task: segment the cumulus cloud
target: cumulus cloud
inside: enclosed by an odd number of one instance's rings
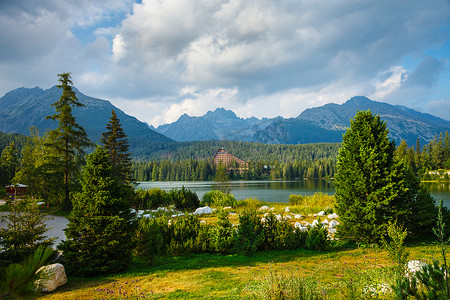
[[[329,102],[341,103],[355,95],[367,95],[376,100],[390,101],[396,103],[428,101],[439,98],[427,98],[426,94],[438,83],[448,63],[440,57],[425,56],[426,50],[441,46],[450,38],[449,27],[450,4],[447,0],[415,1],[366,1],[228,0],[144,0],[138,3],[120,0],[76,1],[43,0],[33,5],[24,0],[0,2],[0,27],[9,29],[0,31],[0,39],[8,41],[0,54],[0,74],[9,74],[0,78],[0,91],[26,78],[31,86],[45,82],[44,87],[54,84],[57,72],[71,71],[75,84],[88,95],[117,100],[121,105],[128,100],[130,105],[123,105],[126,111],[156,125],[177,119],[182,113],[198,115],[220,106],[233,110],[241,116],[296,116],[307,107],[322,105]],[[405,56],[421,62],[413,69],[403,64]],[[78,34],[84,30],[90,32],[90,38],[82,40]],[[43,70],[46,74],[36,75]]]

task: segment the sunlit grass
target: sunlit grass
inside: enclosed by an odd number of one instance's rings
[[[329,288],[327,296],[332,299],[347,291],[349,282],[353,284],[353,288],[361,289],[372,282],[385,282],[390,280],[389,275],[391,264],[384,249],[376,248],[343,248],[336,245],[329,252],[318,252],[303,250],[281,251],[261,251],[248,256],[240,255],[200,254],[183,257],[160,257],[156,259],[153,265],[148,265],[144,260],[136,259],[128,272],[122,274],[92,279],[78,278],[70,278],[69,283],[52,293],[43,296],[43,299],[114,299],[121,298],[116,294],[106,293],[112,289],[117,293],[120,286],[123,298],[124,291],[129,296],[139,297],[143,296],[147,299],[194,299],[202,298],[225,299],[253,299],[254,289],[260,287],[272,272],[320,282],[321,286]],[[439,253],[436,246],[415,244],[407,247],[410,252],[410,259],[420,259],[424,260],[439,259]]]

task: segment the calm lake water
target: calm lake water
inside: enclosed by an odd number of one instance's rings
[[[262,201],[271,202],[288,202],[290,194],[312,195],[318,192],[333,195],[335,191],[332,180],[310,180],[308,181],[231,181],[232,194],[239,200],[249,198],[256,198]],[[172,182],[140,182],[138,188],[149,189],[155,187],[160,188],[164,190],[179,189],[183,186],[187,189],[196,192],[200,199],[204,194],[212,189],[213,182],[209,181],[193,182],[174,181]],[[433,197],[438,201],[440,199],[444,200],[444,205],[450,208],[450,183],[422,183],[430,192]]]

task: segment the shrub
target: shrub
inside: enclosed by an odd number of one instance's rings
[[[50,247],[56,238],[49,239],[44,235],[48,229],[45,223],[47,218],[44,214],[40,213],[35,201],[25,199],[20,201],[16,200],[14,204],[10,203],[11,212],[0,217],[1,221],[6,223],[6,228],[0,228],[0,247],[2,250],[0,253],[0,265],[7,265],[11,263],[16,263],[20,262],[26,257],[30,255],[40,246]]]
[[[170,243],[170,231],[167,218],[143,218],[138,221],[138,226],[134,240],[136,246],[134,250],[135,255],[139,256],[143,256],[147,258],[152,258],[156,255],[165,253],[166,245]]]
[[[307,249],[312,250],[321,251],[326,250],[327,247],[329,243],[328,237],[328,233],[327,228],[323,227],[320,223],[320,218],[319,220],[319,224],[316,225],[309,229],[308,232],[305,243],[307,248]]]
[[[289,197],[289,204],[292,205],[300,205],[304,202],[305,198],[304,196],[300,195],[291,194]]]
[[[136,193],[135,200],[133,204],[136,208],[141,209],[156,209],[154,208],[170,205],[166,202],[168,202],[167,192],[159,188],[154,188],[146,190],[140,189]]]
[[[177,209],[186,210],[193,210],[199,207],[200,203],[199,199],[196,193],[184,188],[184,185],[181,190],[172,190],[168,192],[167,197],[168,201],[165,203],[170,204],[174,204]]]
[[[170,254],[175,255],[180,255],[187,254],[192,252],[196,252],[197,249],[196,245],[198,244],[197,238],[200,231],[200,222],[196,216],[188,215],[184,217],[180,217],[175,220],[172,220],[170,227],[171,238],[168,250]]]
[[[22,263],[9,265],[1,274],[0,289],[0,299],[2,299],[9,296],[15,299],[24,297],[26,295],[36,292],[34,281],[40,278],[40,273],[36,273],[39,268],[45,265],[50,258],[53,252],[52,249],[41,246],[36,249],[34,253],[25,259]]]
[[[260,219],[254,211],[244,211],[244,213],[239,216],[239,226],[233,239],[233,244],[236,250],[240,252],[248,253],[257,251],[263,245],[265,237],[264,235],[263,226]]]
[[[285,222],[279,222],[276,226],[275,245],[275,249],[283,250],[286,249],[294,249],[300,246],[301,242],[302,241],[298,239],[299,237],[294,231],[294,229],[289,223]]]
[[[259,200],[256,198],[246,198],[248,199],[236,201],[238,202],[236,206],[240,208],[244,208],[248,210],[252,210],[255,211],[261,207],[262,206],[268,204],[265,202],[263,202]]]
[[[233,233],[234,231],[231,223],[228,218],[228,213],[225,211],[218,211],[218,220],[215,226],[212,227],[210,233],[210,241],[211,247],[213,251],[223,253],[227,253],[232,250],[233,240]]]
[[[237,201],[233,195],[228,193],[224,193],[218,190],[213,190],[204,194],[202,198],[202,204],[204,205],[220,207],[225,207],[229,206],[234,207],[237,205]]]

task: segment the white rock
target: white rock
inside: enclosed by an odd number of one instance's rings
[[[212,213],[212,209],[210,207],[206,206],[205,207],[201,207],[197,208],[195,212],[193,212],[193,215],[210,214]]]
[[[314,220],[312,223],[312,227],[313,227],[319,224],[319,221],[318,220]]]
[[[206,223],[206,221],[205,220],[201,220],[200,223],[200,224],[205,225]]]
[[[324,225],[328,225],[329,223],[330,222],[326,219],[321,223]]]
[[[263,206],[261,207],[257,210],[262,211],[269,210],[269,207],[267,206]]]
[[[327,217],[330,219],[334,219],[338,218],[338,215],[335,213],[331,213],[333,214],[329,214]]]
[[[136,212],[136,210],[132,208],[130,209],[130,213],[135,214]]]
[[[285,216],[287,220],[288,219],[292,219],[292,216],[288,214],[288,215]]]
[[[407,271],[407,275],[411,276],[415,274],[417,271],[421,271],[426,264],[427,263],[422,262],[418,260],[414,260],[412,261],[408,261],[408,263],[406,265]]]
[[[285,213],[286,213],[290,212],[290,208],[288,207],[285,208]]]
[[[230,215],[237,215],[237,213],[232,212],[230,213],[228,214]]]
[[[295,228],[303,228],[302,224],[298,222],[297,221],[294,225]]]
[[[333,220],[329,222],[328,226],[331,228],[335,228],[337,224],[337,221]]]
[[[279,214],[275,215],[275,216],[278,221],[282,221],[283,219],[281,215]]]
[[[323,211],[321,211],[316,215],[320,216],[324,216],[327,214]]]
[[[150,218],[154,217],[150,214],[145,214],[141,216],[144,218]]]
[[[270,213],[266,213],[265,212],[264,217],[267,217],[269,214]]]
[[[67,278],[63,264],[58,263],[54,263],[56,264],[47,265],[40,268],[37,272],[42,272],[41,275],[43,279],[35,280],[35,284],[37,291],[50,292],[63,285],[67,282]]]
[[[293,217],[296,219],[301,219],[304,217],[300,214],[297,214]]]
[[[231,210],[233,208],[231,207],[225,207],[222,209],[227,210]]]
[[[264,217],[262,218],[261,219],[261,223],[266,223],[267,221],[268,220]]]
[[[271,207],[270,210],[270,211],[274,211],[275,209],[275,207]]]

